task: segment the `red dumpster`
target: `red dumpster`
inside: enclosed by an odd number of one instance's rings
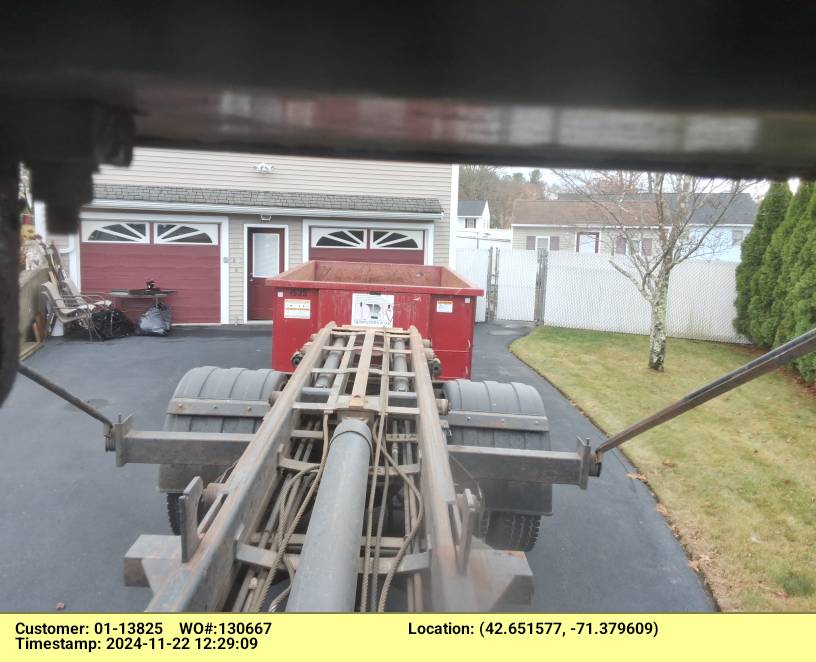
[[[291,358],[315,332],[330,322],[366,326],[406,328],[414,325],[423,337],[430,340],[442,367],[440,379],[466,378],[470,377],[476,298],[484,292],[447,267],[439,266],[323,261],[318,260],[303,264],[266,281],[266,288],[272,288],[269,297],[264,297],[272,305],[273,333],[272,367],[276,370],[289,372],[293,369]]]

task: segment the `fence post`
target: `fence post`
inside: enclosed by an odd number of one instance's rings
[[[548,257],[548,251],[542,248],[537,250],[537,268],[535,286],[534,320],[536,324],[543,324],[545,315],[547,275]]]
[[[499,253],[498,249],[490,246],[488,254],[487,290],[486,295],[487,302],[486,309],[486,321],[494,321],[496,318],[496,314],[498,294],[498,267]]]

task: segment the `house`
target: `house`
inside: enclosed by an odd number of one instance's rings
[[[242,323],[269,319],[263,279],[312,259],[449,265],[453,248],[450,236],[450,213],[456,206],[458,172],[455,165],[429,164],[136,148],[130,168],[103,167],[94,179],[94,201],[81,210],[81,230],[76,236],[47,237],[56,243],[74,279],[84,291],[141,288],[151,279],[161,288],[178,290],[167,299],[177,323]]]
[[[458,204],[458,225],[457,229],[486,230],[490,230],[490,214],[488,201],[484,200],[460,200]]]
[[[576,194],[561,194],[557,199],[543,200],[517,200],[513,208],[511,225],[512,233],[512,248],[533,250],[542,248],[551,251],[565,251],[585,253],[625,254],[631,248],[619,227],[627,226],[632,248],[648,256],[654,253],[657,236],[656,206],[653,195],[645,194],[628,198],[623,206],[613,202],[613,196],[597,196],[594,202]],[[690,236],[706,231],[714,219],[723,216],[710,233],[696,256],[700,258],[739,261],[742,241],[751,229],[757,212],[757,204],[748,193],[740,193],[725,209],[729,194],[711,194],[695,213],[689,226]],[[665,198],[668,205],[676,204],[676,196],[666,193]]]
[[[478,249],[499,248],[510,248],[511,233],[509,229],[491,228],[489,204],[486,200],[460,200],[458,207],[458,223],[456,231],[456,248],[474,248]]]

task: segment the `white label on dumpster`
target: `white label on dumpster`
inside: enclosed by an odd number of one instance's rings
[[[438,300],[436,303],[436,313],[453,313],[453,301],[449,300]]]
[[[284,299],[284,318],[306,319],[310,319],[310,300],[306,299],[288,299]]]
[[[352,298],[351,324],[361,326],[392,327],[394,314],[394,295],[353,293]]]

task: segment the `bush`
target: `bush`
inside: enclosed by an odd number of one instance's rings
[[[798,335],[796,329],[812,317],[808,309],[808,289],[809,275],[816,266],[813,261],[813,244],[812,239],[816,234],[816,192],[811,197],[808,205],[787,240],[782,257],[782,271],[779,275],[779,300],[774,301],[774,313],[779,319],[773,344],[780,345]],[[813,326],[813,321],[808,327],[798,333],[804,333]]]
[[[751,279],[750,289],[752,294],[748,309],[748,335],[757,345],[772,346],[776,338],[784,307],[784,303],[791,286],[788,279],[789,269],[785,271],[786,279],[782,281],[783,263],[785,256],[792,258],[795,252],[798,258],[798,250],[788,249],[789,241],[797,225],[802,219],[814,190],[814,184],[810,182],[801,182],[786,211],[785,216],[774,232],[763,256],[761,266]]]
[[[783,220],[792,195],[787,182],[773,182],[761,203],[752,229],[743,242],[741,250],[741,261],[736,270],[737,297],[735,303],[737,314],[734,324],[735,330],[744,335],[750,335],[749,305],[753,296],[752,283],[754,276],[761,267],[764,256],[775,230]]]

